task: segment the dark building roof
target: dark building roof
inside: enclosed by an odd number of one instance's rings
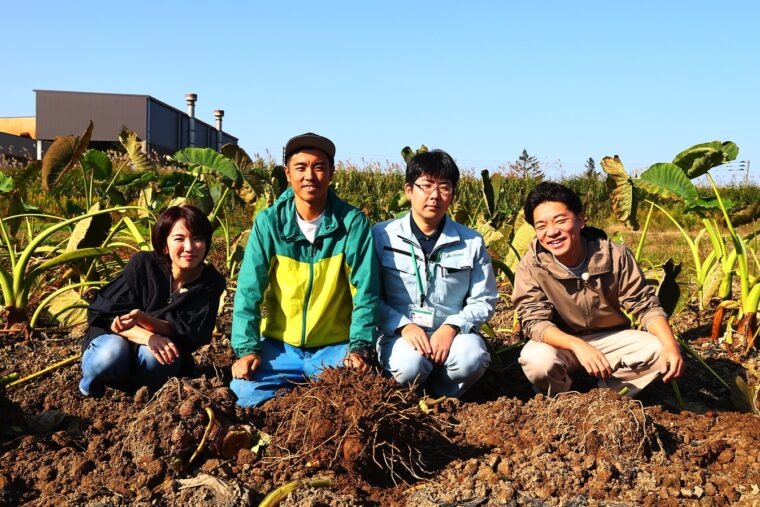
[[[60,135],[81,134],[91,119],[94,124],[91,142],[116,142],[123,126],[133,131],[148,144],[148,149],[166,153],[173,153],[189,145],[189,129],[190,117],[186,113],[148,95],[40,90],[34,90],[36,94],[36,127],[37,139],[49,141]],[[195,146],[217,148],[218,132],[214,126],[200,120],[195,117]],[[222,144],[230,143],[237,144],[238,138],[222,131]]]

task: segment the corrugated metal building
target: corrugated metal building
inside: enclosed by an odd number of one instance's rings
[[[214,111],[216,127],[195,118],[196,94],[187,94],[188,114],[148,95],[79,92],[46,90],[34,90],[36,94],[36,124],[37,154],[41,157],[42,147],[57,136],[74,134],[81,135],[91,119],[94,125],[90,146],[104,148],[113,147],[123,126],[133,131],[145,142],[145,149],[165,154],[172,154],[181,149],[190,146],[219,149],[221,145],[229,143],[237,144],[239,139],[221,130],[223,111]]]
[[[148,95],[76,92],[45,90],[35,90],[36,96],[37,139],[48,141],[59,135],[80,134],[91,119],[94,123],[92,142],[116,143],[120,131],[125,127],[133,131],[147,143],[147,149],[170,154],[189,146],[218,148],[221,144],[231,143],[237,144],[238,139],[194,117],[195,95],[188,94],[187,100],[193,103],[188,107],[193,111],[192,116]],[[195,134],[192,141],[193,122]],[[217,122],[221,128],[221,116]]]

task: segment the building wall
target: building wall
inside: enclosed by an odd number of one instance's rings
[[[33,115],[28,117],[10,117],[0,118],[0,132],[17,136],[25,136],[36,140],[36,119]]]
[[[36,158],[36,144],[33,140],[11,134],[0,132],[0,154],[26,158],[32,160]]]
[[[92,141],[116,141],[123,126],[133,131],[142,139],[146,139],[147,113],[147,95],[133,95],[36,90],[37,139],[51,140],[60,135],[81,135],[91,119],[94,125]]]
[[[172,154],[180,149],[182,145],[182,134],[181,127],[183,114],[156,101],[149,100],[149,122],[148,120],[149,132],[147,138],[152,149]]]

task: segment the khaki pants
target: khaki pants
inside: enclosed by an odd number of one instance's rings
[[[581,337],[588,343],[601,351],[606,357],[613,371],[612,376],[597,383],[601,387],[608,387],[618,390],[628,386],[630,396],[634,396],[660,375],[657,363],[663,346],[658,338],[648,332],[633,330],[623,330],[611,332],[602,332]],[[574,354],[569,351],[557,349],[547,344],[530,340],[522,349],[519,361],[527,378],[539,392],[552,395],[570,390],[572,381],[568,374],[583,368]]]

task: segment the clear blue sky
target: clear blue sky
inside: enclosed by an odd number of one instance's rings
[[[0,116],[34,115],[34,89],[47,89],[148,94],[183,110],[185,92],[198,93],[197,115],[213,124],[213,109],[225,109],[225,130],[238,137],[248,153],[277,154],[288,137],[309,130],[334,139],[340,159],[399,162],[402,146],[423,144],[448,150],[464,169],[495,168],[516,158],[523,148],[548,164],[560,161],[566,174],[580,172],[586,159],[619,154],[630,171],[672,158],[678,151],[698,142],[729,139],[740,145],[739,160],[751,159],[753,172],[760,174],[760,7],[753,1],[449,1],[343,1],[215,2],[134,0],[130,2],[90,1],[3,2],[0,37],[4,78],[0,83]]]

